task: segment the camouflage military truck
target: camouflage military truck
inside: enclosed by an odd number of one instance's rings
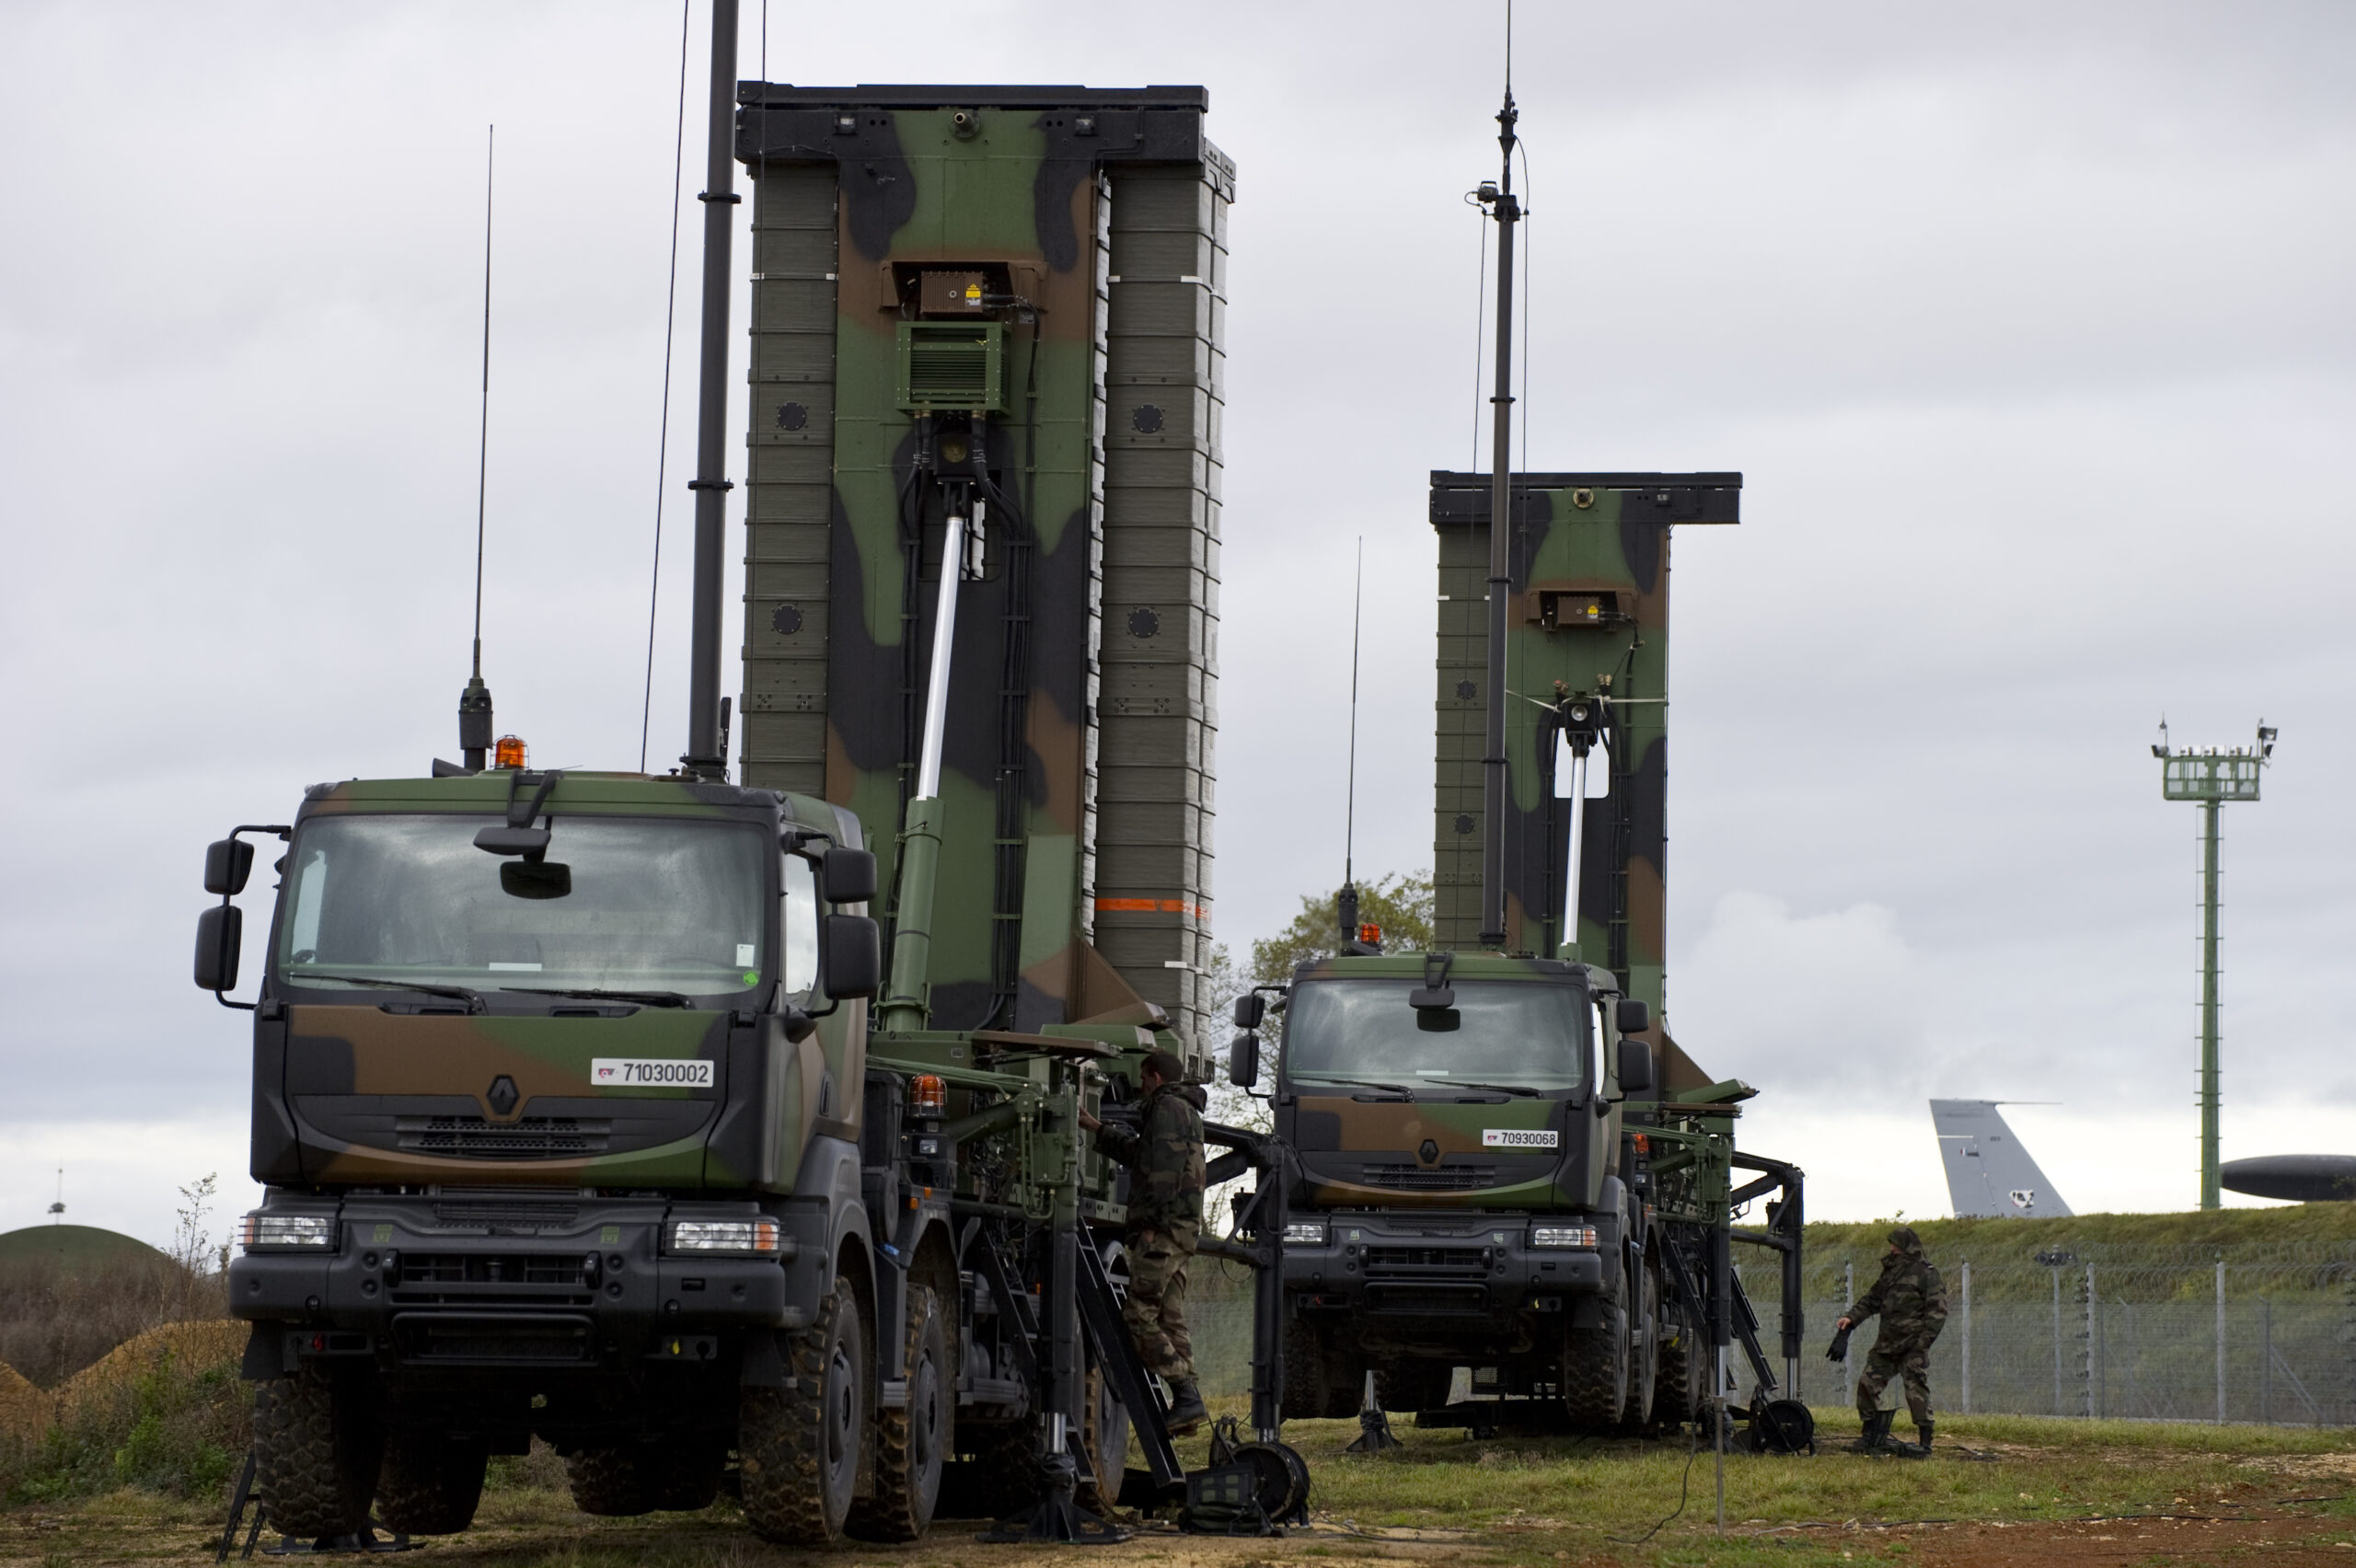
[[[1783,1251],[1796,1291],[1797,1172],[1735,1153],[1729,1132],[1747,1085],[1710,1082],[1671,1041],[1662,1020],[1669,548],[1673,525],[1737,522],[1739,475],[1516,474],[1504,667],[1513,677],[1506,710],[1503,937],[1482,933],[1484,706],[1493,676],[1484,640],[1491,477],[1437,473],[1430,511],[1440,546],[1436,799],[1437,951],[1386,954],[1374,929],[1344,929],[1342,956],[1303,965],[1278,996],[1285,1020],[1274,1086],[1276,1126],[1299,1160],[1285,1250],[1287,1400],[1291,1415],[1339,1416],[1357,1410],[1367,1371],[1385,1409],[1433,1412],[1449,1405],[1455,1369],[1469,1366],[1474,1396],[1510,1396],[1589,1432],[1692,1420],[1708,1397],[1714,1251],[1738,1203],[1786,1185],[1769,1230],[1744,1235]],[[1758,1191],[1735,1192],[1731,1170],[1740,1163],[1775,1171]],[[1240,1082],[1257,1077],[1257,1036],[1244,1036],[1233,1071]],[[1256,995],[1236,1005],[1238,1026],[1258,1026],[1265,1001]],[[1784,1320],[1786,1365],[1798,1355],[1796,1294]],[[1763,1387],[1773,1388],[1751,1332],[1748,1346]]]
[[[1100,1309],[1117,1285],[1118,1177],[1078,1136],[1079,1109],[1116,1116],[1157,1045],[1201,1070],[1224,214],[1232,171],[1204,134],[1201,88],[855,88],[724,83],[733,31],[715,43],[715,141],[709,213],[729,202],[731,158],[750,170],[755,195],[741,771],[725,762],[728,706],[717,698],[720,495],[728,266],[724,223],[707,237],[703,456],[688,756],[669,775],[531,771],[517,743],[491,746],[489,693],[478,679],[461,703],[463,763],[428,777],[315,787],[282,826],[240,829],[209,852],[196,978],[254,1020],[252,1169],[264,1205],[244,1223],[230,1286],[258,1383],[259,1489],[274,1527],[298,1536],[463,1529],[488,1458],[537,1437],[566,1456],[576,1502],[599,1515],[708,1504],[733,1457],[747,1516],[778,1541],[911,1539],[962,1477],[968,1502],[994,1512],[1054,1493],[1103,1504],[1122,1480],[1127,1424],[1160,1407]],[[285,841],[257,997],[235,1003],[250,835]],[[1176,1470],[1166,1442],[1146,1446],[1165,1493]]]

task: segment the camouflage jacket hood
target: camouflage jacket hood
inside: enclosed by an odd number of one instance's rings
[[[1098,1147],[1131,1170],[1127,1205],[1131,1228],[1164,1228],[1180,1220],[1200,1227],[1207,1174],[1200,1106],[1207,1104],[1207,1093],[1197,1086],[1163,1084],[1144,1100],[1137,1127],[1107,1123],[1097,1134]]]
[[[1918,1244],[1914,1251],[1898,1251],[1885,1257],[1880,1276],[1843,1314],[1854,1323],[1877,1315],[1880,1320],[1875,1349],[1899,1351],[1927,1347],[1937,1338],[1948,1313],[1944,1284],[1937,1269],[1923,1256]]]

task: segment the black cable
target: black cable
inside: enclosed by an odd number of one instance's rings
[[[1636,1545],[1645,1543],[1683,1512],[1688,1500],[1691,1472],[1699,1454],[1697,1427],[1694,1432],[1689,1434],[1689,1460],[1681,1477],[1680,1502],[1676,1508],[1641,1536],[1633,1539],[1608,1535],[1607,1539],[1620,1544]]]
[[[683,188],[683,156],[688,50],[688,0],[683,0],[677,132],[675,141],[675,173],[668,285],[666,291],[665,347],[658,447],[658,491],[650,592],[649,632],[641,721],[641,773],[645,770],[651,723],[651,698],[659,595],[660,557],[667,456],[667,432],[676,293],[676,266],[680,202]]]

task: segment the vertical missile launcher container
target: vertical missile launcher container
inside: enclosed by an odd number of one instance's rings
[[[1291,1415],[1342,1416],[1356,1411],[1369,1369],[1382,1408],[1481,1424],[1527,1418],[1591,1432],[1651,1429],[1701,1417],[1727,1333],[1745,1343],[1762,1390],[1776,1388],[1738,1286],[1716,1262],[1738,1233],[1784,1254],[1786,1382],[1797,1351],[1798,1171],[1735,1151],[1730,1129],[1749,1086],[1710,1080],[1669,1036],[1663,1013],[1669,549],[1673,526],[1738,521],[1738,474],[1554,474],[1513,476],[1507,622],[1504,940],[1482,940],[1484,757],[1491,477],[1436,472],[1429,512],[1439,546],[1435,772],[1436,951],[1383,954],[1370,933],[1345,928],[1340,956],[1302,966],[1276,1003],[1286,1010],[1274,1091],[1277,1131],[1298,1152],[1284,1261],[1286,1397]],[[1733,1232],[1737,1206],[1777,1190],[1767,1231]],[[1247,1032],[1230,1071],[1239,1081],[1257,1078],[1257,1039]],[[1238,1026],[1259,1024],[1265,1003],[1256,997],[1237,1004]],[[1470,1368],[1472,1403],[1451,1401],[1457,1368]],[[1732,1172],[1746,1165],[1766,1175],[1738,1192]]]
[[[913,1539],[951,1486],[987,1511],[1063,1508],[1040,1529],[1068,1539],[1119,1489],[1134,1422],[1159,1495],[1184,1487],[1150,1387],[1115,1319],[1124,1180],[1081,1136],[1078,1113],[1123,1114],[1147,1050],[1172,1049],[1203,1077],[1201,963],[1210,889],[1221,310],[1231,165],[1204,138],[1201,89],[794,87],[746,82],[714,139],[751,173],[755,248],[740,782],[726,781],[723,736],[672,776],[527,771],[520,755],[481,767],[491,713],[479,677],[461,713],[469,761],[424,778],[316,787],[287,825],[240,829],[209,851],[196,980],[254,1017],[252,1173],[267,1191],[229,1273],[235,1313],[251,1322],[259,1490],[271,1526],[295,1537],[466,1528],[490,1457],[544,1438],[566,1457],[576,1503],[596,1515],[704,1506],[733,1464],[749,1522],[771,1540]],[[257,999],[232,1002],[255,838],[285,841]],[[1250,1137],[1223,1132],[1222,1175],[1275,1158]],[[1265,1355],[1254,1435],[1273,1444],[1278,1396]],[[1237,1233],[1274,1251],[1282,1227],[1265,1216]],[[699,628],[719,574],[698,570]]]

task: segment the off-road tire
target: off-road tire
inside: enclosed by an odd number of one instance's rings
[[[646,1499],[653,1509],[667,1511],[699,1511],[711,1505],[722,1489],[726,1462],[725,1447],[707,1442],[688,1442],[673,1448],[668,1447],[645,1451],[641,1463]]]
[[[1285,1420],[1345,1418],[1357,1414],[1363,1401],[1364,1374],[1329,1333],[1298,1315],[1287,1319],[1283,1335],[1284,1392],[1281,1413]]]
[[[1030,1418],[978,1429],[984,1434],[975,1444],[973,1458],[959,1460],[959,1473],[953,1486],[960,1510],[970,1510],[975,1516],[999,1519],[1022,1514],[1036,1505],[1041,1494],[1036,1461],[1036,1418]]]
[[[1687,1310],[1674,1307],[1663,1315],[1663,1338],[1657,1368],[1654,1416],[1662,1424],[1700,1421],[1705,1402],[1709,1350],[1698,1327]]]
[[[1562,1361],[1562,1395],[1565,1415],[1575,1430],[1598,1435],[1616,1430],[1626,1408],[1629,1351],[1626,1302],[1618,1295],[1600,1298],[1597,1327],[1566,1329]]]
[[[641,1445],[582,1448],[565,1458],[567,1475],[573,1504],[583,1513],[599,1516],[638,1516],[652,1511],[655,1505],[648,1494],[646,1469],[653,1451]]]
[[[1386,1413],[1412,1415],[1419,1412],[1446,1406],[1455,1369],[1451,1365],[1425,1359],[1403,1358],[1373,1370],[1376,1400]]]
[[[740,1397],[738,1446],[743,1506],[748,1522],[763,1539],[778,1544],[820,1547],[840,1539],[854,1499],[869,1412],[863,1327],[849,1281],[838,1275],[809,1328],[780,1337],[791,1378],[786,1388],[746,1388]]]
[[[261,1381],[256,1394],[254,1434],[258,1489],[269,1526],[286,1535],[306,1540],[353,1532],[366,1526],[384,1446],[381,1416],[355,1373],[340,1372],[326,1362],[306,1362],[293,1376]]]
[[[875,1411],[872,1495],[853,1501],[845,1523],[847,1533],[863,1540],[903,1543],[919,1539],[929,1528],[938,1504],[945,1457],[953,1450],[954,1374],[939,1303],[932,1289],[917,1286],[908,1292],[905,1355],[907,1401],[903,1409]]]
[[[1625,1397],[1622,1419],[1623,1431],[1634,1435],[1653,1431],[1660,1412],[1657,1407],[1659,1351],[1667,1322],[1661,1309],[1659,1278],[1649,1267],[1639,1265],[1631,1298],[1633,1313]],[[1634,1331],[1641,1326],[1641,1339]]]
[[[1109,1491],[1100,1490],[1096,1481],[1084,1474],[1075,1494],[1080,1505],[1106,1516],[1116,1505],[1126,1475],[1132,1418],[1091,1353],[1085,1378],[1084,1406],[1090,1416],[1081,1437],[1094,1476],[1102,1477]]]
[[[376,1520],[387,1530],[412,1535],[453,1535],[469,1528],[481,1494],[488,1462],[488,1446],[479,1441],[455,1441],[439,1433],[410,1430],[391,1432],[387,1436],[375,1490]]]

